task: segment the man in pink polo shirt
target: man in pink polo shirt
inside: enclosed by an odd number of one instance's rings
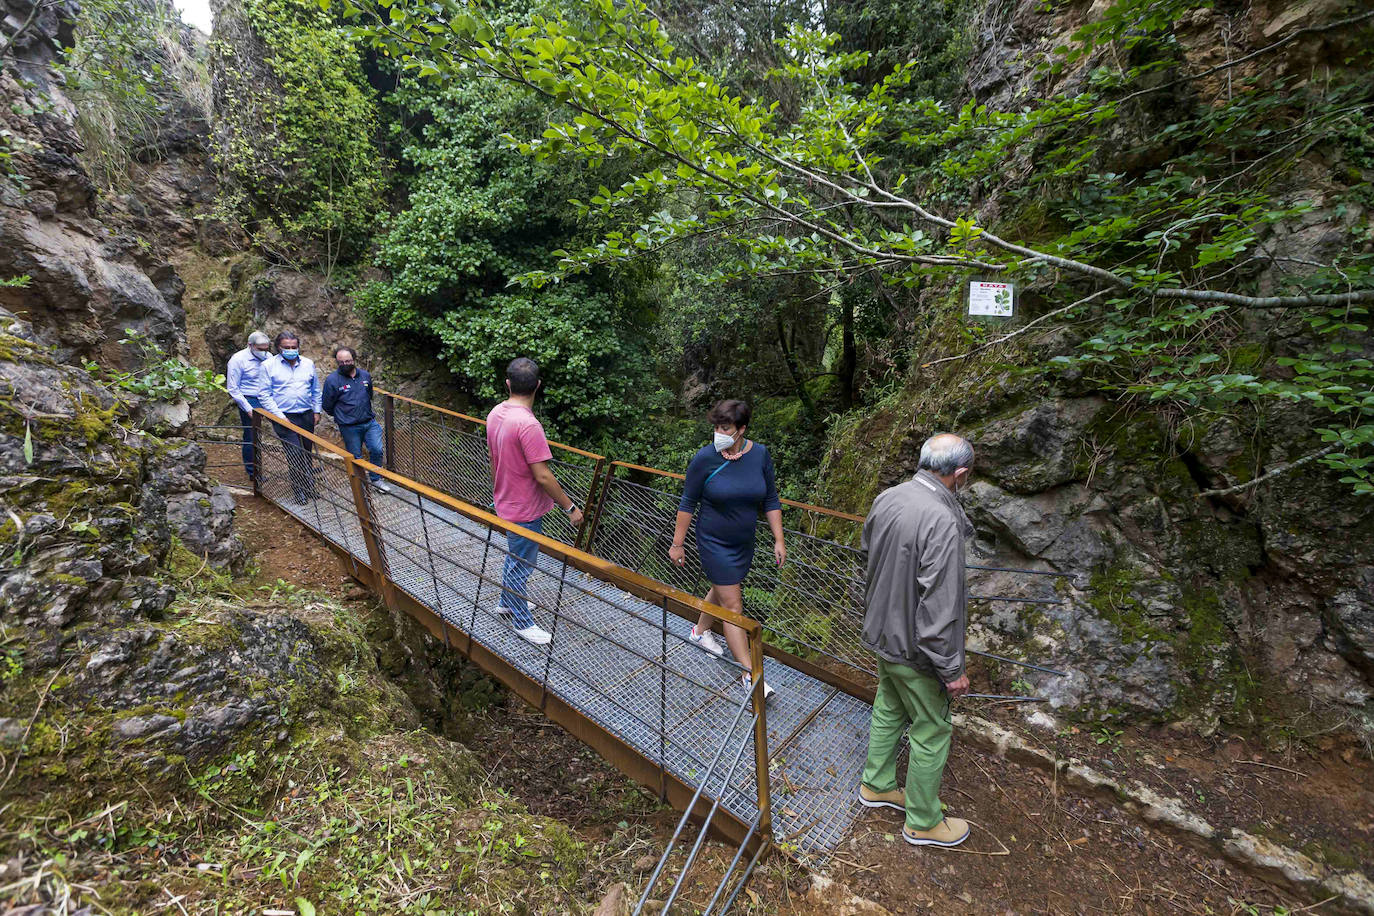
[[[548,466],[553,457],[541,425],[531,409],[540,383],[538,364],[527,358],[517,358],[508,365],[506,377],[509,398],[492,409],[488,416],[486,433],[492,471],[494,504],[499,517],[542,535],[544,516],[557,505],[567,514],[574,529],[582,523],[583,513],[565,493]],[[498,613],[511,616],[517,635],[536,645],[548,645],[552,635],[536,624],[527,601],[526,583],[537,562],[538,546],[533,540],[509,532]]]

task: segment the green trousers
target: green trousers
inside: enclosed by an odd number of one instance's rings
[[[910,752],[905,784],[906,826],[913,830],[927,830],[939,824],[943,817],[939,789],[950,746],[952,730],[948,699],[942,684],[936,678],[918,672],[912,668],[877,659],[879,680],[871,717],[868,756],[862,776],[863,783],[875,792],[888,792],[897,788],[896,760],[902,731],[910,722],[908,737]]]

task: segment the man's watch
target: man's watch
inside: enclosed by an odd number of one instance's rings
[[[577,511],[577,507],[575,503],[570,503],[569,507],[562,510],[566,514],[570,516]]]

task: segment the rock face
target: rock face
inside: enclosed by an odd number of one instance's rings
[[[1056,664],[1073,677],[1026,676],[1042,695],[1089,716],[1116,715],[1169,719],[1243,710],[1262,696],[1288,696],[1368,716],[1373,696],[1374,518],[1322,471],[1276,480],[1265,492],[1228,501],[1199,495],[1222,480],[1208,469],[1233,463],[1240,450],[1226,427],[1199,438],[1186,429],[1173,434],[1148,413],[1123,422],[1097,397],[1062,397],[1007,405],[992,401],[965,407],[955,425],[977,448],[976,480],[961,498],[977,530],[970,562],[1073,573],[1060,581],[998,573],[972,573],[972,592],[1064,601],[1056,605],[974,605],[974,639]],[[883,487],[914,471],[920,443],[937,429],[915,425],[901,436],[894,455],[849,442],[831,452],[831,472],[881,467]],[[1264,460],[1272,466],[1293,458],[1276,448]]]
[[[231,531],[233,504],[227,492],[210,486],[199,447],[182,439],[159,443],[133,427],[174,434],[183,432],[189,415],[185,404],[142,403],[131,417],[75,363],[88,358],[111,370],[137,370],[144,352],[118,343],[128,329],[142,334],[159,355],[186,355],[183,283],[167,259],[167,245],[196,241],[199,229],[187,216],[204,200],[197,176],[203,163],[204,113],[169,83],[156,111],[164,123],[151,125],[132,153],[144,160],[133,169],[128,193],[100,194],[79,160],[83,151],[73,106],[48,68],[62,47],[71,42],[75,5],[44,5],[19,38],[27,51],[20,69],[0,68],[0,129],[12,155],[0,172],[0,279],[27,275],[27,285],[0,289],[0,312],[7,327],[0,370],[7,462],[14,483],[3,487],[9,504],[44,545],[87,530],[103,542],[94,558],[104,566],[45,570],[64,577],[46,614],[63,625],[82,603],[102,605],[112,589],[139,589],[136,579],[119,586],[125,573],[145,574],[166,552],[169,535],[215,567],[236,566],[244,556]],[[0,19],[23,23],[30,10],[25,0],[0,0]],[[7,587],[17,595],[51,586],[10,576]],[[23,461],[22,439],[26,423],[34,453],[32,462]],[[98,581],[84,590],[75,580],[88,573]],[[56,553],[89,554],[68,543]]]
[[[192,625],[174,628],[150,625],[135,626],[110,633],[77,671],[65,696],[72,702],[113,713],[108,736],[109,746],[126,764],[153,776],[170,776],[181,759],[192,765],[221,755],[244,733],[272,734],[286,723],[282,711],[294,705],[302,716],[311,716],[310,708],[329,709],[337,703],[332,679],[324,675],[335,662],[330,642],[300,618],[262,608],[240,609],[219,603],[198,614]]]
[[[362,321],[350,299],[332,287],[318,274],[273,267],[248,278],[242,271],[230,273],[231,293],[248,302],[248,316],[239,316],[236,320],[211,323],[205,330],[205,341],[213,364],[223,366],[234,352],[245,347],[247,331],[260,328],[271,336],[288,329],[300,335],[303,350],[314,358],[323,371],[333,371],[332,348],[338,344],[359,347],[360,358],[366,365],[375,366],[378,359],[362,344],[366,336]]]
[[[1027,675],[1037,691],[1084,715],[1215,721],[1222,715],[1241,725],[1319,711],[1331,721],[1374,732],[1374,511],[1317,462],[1251,490],[1213,494],[1318,450],[1312,415],[1298,405],[1266,409],[1262,423],[1222,418],[1192,424],[1103,398],[1078,378],[1007,371],[1007,359],[1023,369],[1070,350],[1075,342],[1049,331],[1027,335],[993,361],[976,358],[913,374],[899,403],[849,427],[832,446],[823,476],[831,502],[861,513],[876,492],[915,472],[921,441],[949,428],[968,436],[978,450],[975,482],[962,498],[979,532],[973,548],[978,563],[1072,572],[1060,581],[995,574],[974,575],[974,592],[1063,600],[1053,605],[984,604],[973,609],[976,639],[1055,663],[1073,674],[1067,679]],[[1225,62],[1236,47],[1252,50],[1291,34],[1293,41],[1262,65],[1274,72],[1302,72],[1324,60],[1345,59],[1353,35],[1334,30],[1294,34],[1297,27],[1341,18],[1335,3],[1195,10],[1173,27],[1180,53],[1194,74]],[[1075,3],[1050,9],[1032,0],[1019,0],[986,19],[1001,24],[977,34],[967,83],[976,101],[1012,110],[1051,79],[1063,88],[1088,77],[1088,64],[1040,78],[1023,61],[1044,58],[1102,7]],[[1264,245],[1275,255],[1308,262],[1329,257],[1344,225],[1368,215],[1323,206],[1321,165],[1313,165],[1312,187],[1292,189],[1313,211],[1279,227]],[[1160,144],[1143,142],[1155,117],[1191,104],[1192,81],[1179,79],[1179,87],[1154,95],[1151,110],[1110,119],[1103,170],[1130,172],[1159,165],[1138,157],[1159,154]],[[1279,357],[1300,355],[1312,343],[1295,321],[1267,314],[1245,316],[1256,351]],[[992,192],[980,204],[978,224],[996,226],[1012,204]],[[924,344],[939,356],[939,329]],[[1273,286],[1267,274],[1259,273],[1259,289]]]
[[[204,456],[198,445],[184,440],[161,441],[138,432],[119,403],[83,371],[60,363],[23,321],[0,309],[0,500],[8,517],[0,526],[11,553],[0,569],[0,591],[7,621],[58,630],[83,620],[120,621],[161,612],[173,590],[150,575],[169,551],[173,535],[180,536],[188,549],[215,566],[234,567],[242,562],[243,550],[231,533],[233,503],[220,488],[211,488],[203,473]]]
[[[91,358],[116,367],[129,367],[132,355],[115,342],[130,328],[172,352],[184,352],[185,341],[180,309],[181,283],[166,261],[134,227],[104,215],[96,187],[78,159],[84,148],[75,126],[75,111],[46,68],[61,46],[71,41],[71,14],[76,5],[47,5],[20,38],[32,47],[21,72],[6,67],[0,74],[0,126],[12,156],[0,178],[0,278],[28,275],[32,280],[26,289],[0,289],[0,305],[29,321],[40,338],[58,348],[58,359]],[[0,18],[22,22],[27,17],[27,0],[1,0]]]
[[[187,550],[217,568],[236,568],[242,564],[244,552],[233,531],[232,525],[235,505],[233,497],[225,487],[211,484],[205,473],[206,456],[200,445],[184,440],[169,440],[151,457],[146,470],[147,485],[166,499],[166,515],[169,526]]]

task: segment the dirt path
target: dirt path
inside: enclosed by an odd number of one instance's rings
[[[1310,905],[1141,822],[1115,805],[1064,791],[1047,775],[961,744],[956,736],[943,794],[950,811],[979,825],[962,851],[913,849],[901,841],[898,812],[869,812],[833,859],[828,873],[851,891],[896,913],[1294,913]],[[993,713],[993,717],[1064,756],[1082,756],[1113,776],[1138,778],[1191,802],[1215,823],[1255,830],[1267,824],[1275,838],[1310,839],[1308,851],[1350,868],[1366,863],[1374,832],[1374,781],[1368,761],[1344,748],[1297,750],[1279,755],[1232,737],[1203,738],[1170,730],[1124,730],[1105,739],[1081,728],[1052,733],[1030,730],[1014,712]],[[678,819],[650,793],[627,780],[573,737],[505,693],[502,701],[473,717],[471,746],[494,783],[536,812],[562,820],[589,842],[606,843],[618,862],[612,871],[633,887],[641,886]],[[342,572],[337,559],[315,536],[269,503],[251,496],[240,498],[239,531],[259,565],[258,578],[265,587],[279,580],[360,600],[359,591]],[[735,912],[825,913],[842,911],[810,900],[808,875],[779,856],[757,874]],[[688,882],[687,899],[703,905],[728,851],[714,846]],[[1327,912],[1324,905],[1302,911]]]

